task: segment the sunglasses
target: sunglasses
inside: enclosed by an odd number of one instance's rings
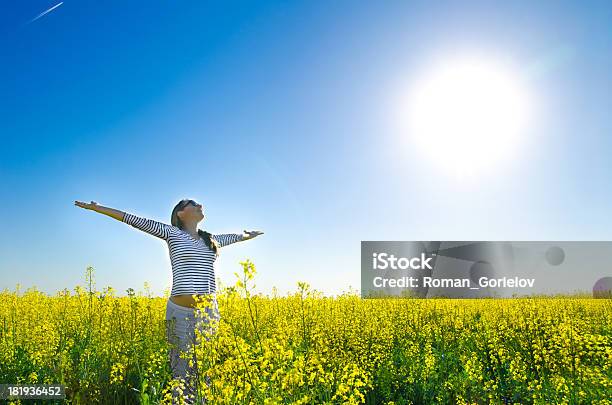
[[[189,205],[197,206],[198,204],[193,200],[188,200],[182,204],[181,205],[179,209],[179,211],[183,209]]]

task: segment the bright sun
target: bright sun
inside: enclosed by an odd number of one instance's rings
[[[409,93],[408,109],[406,118],[409,132],[413,142],[420,152],[438,165],[448,173],[456,175],[471,175],[484,170],[489,170],[511,158],[524,139],[528,113],[528,98],[519,78],[501,66],[478,60],[462,60],[443,64],[440,68],[428,71],[424,78],[417,81]]]

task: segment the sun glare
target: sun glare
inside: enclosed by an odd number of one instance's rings
[[[528,113],[528,98],[520,80],[509,71],[492,63],[475,60],[462,60],[444,64],[439,68],[431,70],[421,79],[416,81],[409,93],[408,110],[404,115],[412,142],[419,152],[442,168],[447,173],[460,176],[477,174],[482,171],[488,171],[512,157],[524,139]]]

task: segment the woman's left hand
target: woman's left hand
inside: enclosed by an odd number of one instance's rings
[[[263,232],[259,231],[248,231],[244,230],[243,240],[246,240],[251,239],[259,235],[263,234]]]

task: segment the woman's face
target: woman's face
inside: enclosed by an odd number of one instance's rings
[[[200,204],[192,200],[180,211],[177,214],[183,223],[188,222],[198,222],[204,219],[203,206]]]

